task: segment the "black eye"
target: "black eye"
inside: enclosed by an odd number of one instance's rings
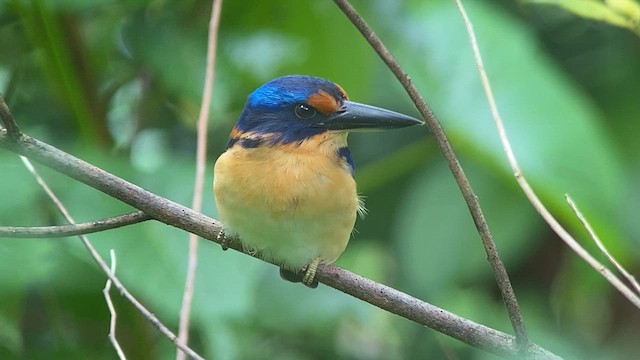
[[[306,104],[302,103],[301,104],[297,104],[295,107],[294,112],[297,117],[301,119],[309,119],[315,116],[316,114],[316,110],[312,107]]]

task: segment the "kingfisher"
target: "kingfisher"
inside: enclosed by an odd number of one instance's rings
[[[353,231],[357,215],[365,211],[354,180],[355,165],[347,143],[348,132],[399,128],[424,124],[421,120],[392,111],[351,101],[342,87],[326,79],[303,75],[287,75],[272,80],[259,87],[249,95],[244,108],[230,134],[225,152],[217,159],[214,168],[214,192],[217,209],[225,234],[239,239],[244,249],[278,265],[283,279],[316,287],[315,273],[320,263],[334,263],[345,249]]]

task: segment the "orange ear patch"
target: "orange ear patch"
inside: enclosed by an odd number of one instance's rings
[[[308,97],[307,103],[319,111],[324,115],[327,116],[335,112],[339,109],[339,104],[335,98],[324,90],[321,90],[313,94]]]
[[[343,99],[347,100],[349,99],[348,96],[346,92],[340,85],[336,84],[335,84],[338,88],[340,91],[342,95]]]
[[[242,133],[235,125],[232,129],[229,137],[231,138],[235,138],[239,137]]]

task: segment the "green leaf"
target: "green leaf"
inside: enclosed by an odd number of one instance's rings
[[[639,34],[640,16],[640,5],[633,0],[608,0],[604,2],[596,0],[527,0],[528,2],[542,4],[551,4],[561,7],[578,16],[589,19],[605,22],[615,26],[626,28]]]
[[[585,212],[604,238],[615,244],[620,238],[620,209],[626,177],[621,165],[620,153],[594,104],[562,74],[538,47],[532,34],[519,23],[499,10],[484,3],[467,3],[469,15],[474,24],[484,61],[505,126],[516,156],[525,175],[542,198],[559,217],[577,224],[573,215],[564,201],[564,194],[569,192]],[[423,5],[414,12],[414,18],[407,26],[412,35],[411,47],[402,48],[398,56],[407,67],[410,75],[439,115],[451,139],[454,149],[477,162],[497,171],[510,182],[514,182],[484,95],[466,33],[457,10],[449,3],[436,2]]]

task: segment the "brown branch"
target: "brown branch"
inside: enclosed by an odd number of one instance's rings
[[[109,218],[102,219],[84,223],[53,226],[31,227],[10,227],[0,226],[0,238],[46,238],[65,237],[98,232],[118,228],[146,221],[153,218],[141,211],[137,211],[131,213]]]
[[[522,348],[517,342],[515,337],[460,317],[454,314],[392,288],[344,270],[332,264],[319,266],[316,279],[325,284],[390,312],[421,324],[473,346],[501,356],[523,358]],[[556,355],[530,342],[524,351],[525,357],[529,359],[562,359]]]
[[[26,135],[22,135],[15,139],[9,137],[5,128],[0,130],[0,147],[30,158],[61,173],[95,188],[148,214],[157,220],[195,234],[214,242],[229,241],[228,247],[242,252],[241,245],[232,239],[218,238],[221,230],[220,222],[141,188],[58,149]],[[357,275],[333,265],[324,265],[319,267],[316,276],[318,281],[393,313],[426,326],[469,344],[499,355],[516,357],[520,355],[520,348],[517,344],[514,337],[463,318],[403,293]],[[558,356],[531,342],[526,350],[533,359],[559,359]]]
[[[176,203],[168,200],[124,180],[86,162],[70,155],[56,148],[24,134],[15,139],[9,137],[6,129],[0,129],[0,147],[1,147],[36,161],[50,168],[88,185],[144,212],[155,219],[167,224],[174,226],[210,239],[215,239],[220,230],[220,223],[217,221]]]
[[[15,138],[20,135],[20,131],[18,126],[2,95],[0,93],[0,118],[7,132],[10,137]]]
[[[537,195],[524,176],[520,167],[514,154],[495,100],[488,76],[484,67],[482,59],[473,27],[464,8],[460,0],[455,1],[463,18],[485,94],[491,110],[492,116],[510,166],[518,184],[533,207],[556,234],[579,256],[588,264],[601,274],[605,279],[628,299],[632,303],[640,309],[640,297],[611,271],[592,256],[568,232],[551,213]]]
[[[529,341],[526,329],[513,288],[501,259],[478,200],[454,152],[444,131],[437,118],[412,82],[408,74],[404,72],[400,65],[367,23],[359,15],[347,0],[334,0],[337,5],[362,34],[376,52],[398,79],[424,118],[440,149],[443,154],[454,177],[463,195],[482,241],[489,262],[492,268],[518,342],[524,349]]]
[[[194,359],[203,360],[201,356],[184,344],[150,311],[131,294],[115,275],[89,240],[86,235],[78,235],[83,244],[87,249],[94,260],[121,294],[128,301],[152,324],[164,335],[168,338],[179,348],[186,352]],[[26,157],[22,156],[21,158],[26,167],[35,178],[38,183],[54,203],[61,213],[70,224],[76,223],[66,208],[44,180],[35,169],[30,160]]]

